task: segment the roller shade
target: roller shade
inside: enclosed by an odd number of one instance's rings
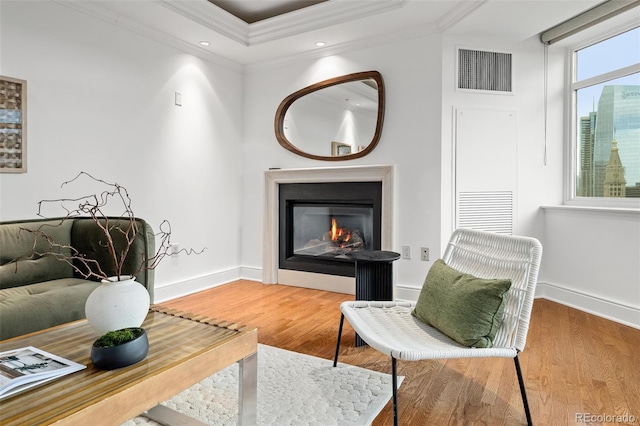
[[[548,44],[552,44],[589,27],[640,5],[640,0],[608,0],[564,22],[541,33],[540,38],[543,43]]]

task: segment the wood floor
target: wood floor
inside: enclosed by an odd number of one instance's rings
[[[640,330],[622,325],[543,299],[536,299],[527,344],[520,357],[534,425],[610,424],[640,424]],[[409,362],[398,361],[398,374],[406,376],[399,392],[399,417],[401,425],[518,425],[526,423],[513,361],[508,358]],[[238,322],[257,328],[260,343],[329,359],[333,358],[338,328],[340,302],[354,299],[350,295],[278,285],[269,285],[248,281],[239,281],[168,302],[162,305],[190,312]],[[354,332],[346,321],[339,361],[383,372],[390,372],[389,358],[368,347],[354,348]],[[373,425],[389,425],[393,421],[390,402],[376,419]]]

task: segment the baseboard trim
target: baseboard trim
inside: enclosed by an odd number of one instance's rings
[[[167,284],[154,288],[154,303],[161,303],[173,299],[185,296],[242,279],[254,281],[261,281],[262,274],[261,269],[241,267],[225,270],[202,276],[178,282]]]
[[[539,282],[536,289],[535,298],[542,298],[604,318],[635,328],[640,330],[640,309],[608,300],[554,284]],[[262,281],[262,269],[253,267],[238,267],[183,281],[163,285],[154,289],[154,303],[160,303],[242,279],[253,281]],[[394,299],[405,301],[416,301],[420,293],[420,288],[396,285]]]
[[[395,288],[394,300],[401,301],[417,301],[421,290],[421,288],[409,287],[408,286],[396,285]]]
[[[543,283],[539,282],[536,288],[536,292],[535,297],[549,300],[607,319],[638,329],[640,329],[640,309],[630,306],[615,302],[550,283]]]
[[[263,272],[262,269],[263,268],[242,266],[240,269],[240,274],[242,279],[246,279],[252,281],[262,281]]]

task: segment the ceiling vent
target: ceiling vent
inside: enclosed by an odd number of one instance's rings
[[[458,51],[458,72],[457,85],[458,89],[508,93],[512,93],[512,54],[465,49],[460,48]]]

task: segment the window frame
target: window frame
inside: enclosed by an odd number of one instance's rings
[[[572,44],[566,48],[566,72],[565,128],[567,145],[566,154],[565,181],[565,199],[564,204],[575,206],[614,208],[627,208],[640,209],[640,198],[629,197],[621,198],[591,197],[577,196],[577,179],[579,142],[577,108],[577,91],[583,88],[640,72],[640,64],[631,65],[578,81],[576,81],[577,71],[577,51],[636,28],[640,28],[638,21],[632,21],[625,24],[609,28],[587,39],[581,40]]]

